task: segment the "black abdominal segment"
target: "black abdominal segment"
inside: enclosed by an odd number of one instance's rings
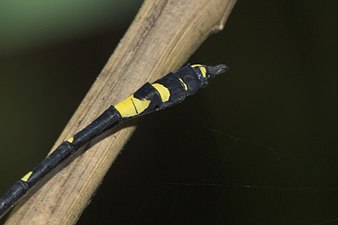
[[[225,65],[211,66],[207,66],[198,64],[192,65],[187,64],[175,73],[171,73],[151,84],[147,83],[134,93],[123,101],[113,106],[111,106],[96,119],[86,127],[67,140],[62,143],[46,158],[38,165],[19,180],[0,198],[0,218],[20,200],[28,190],[49,173],[62,162],[68,158],[95,138],[99,136],[104,132],[130,119],[170,107],[183,101],[186,97],[194,94],[208,83],[208,79],[224,72],[228,69]]]

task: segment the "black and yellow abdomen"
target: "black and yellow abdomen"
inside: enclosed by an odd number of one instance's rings
[[[28,190],[62,162],[88,143],[95,138],[99,136],[104,132],[118,125],[123,122],[142,115],[170,107],[183,101],[186,97],[194,94],[208,83],[208,79],[214,76],[224,72],[228,69],[225,65],[211,66],[206,66],[198,64],[192,65],[187,64],[175,73],[171,73],[151,84],[147,83],[134,93],[123,101],[113,106],[111,106],[96,119],[86,127],[64,142],[60,145],[46,158],[38,165],[34,169],[30,171],[19,180],[9,189],[5,195],[0,198],[0,218],[20,200]]]
[[[215,67],[205,66],[199,64],[191,65],[187,64],[175,73],[171,73],[151,84],[148,83],[143,86],[132,95],[115,106],[116,110],[118,111],[122,118],[131,118],[172,106],[183,101],[188,96],[195,94],[199,89],[207,84],[209,78],[226,71],[227,67],[224,65],[219,65]]]

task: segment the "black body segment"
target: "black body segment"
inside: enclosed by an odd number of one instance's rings
[[[46,175],[53,169],[72,154],[74,150],[74,148],[69,142],[65,141],[60,145],[46,158],[35,168],[31,171],[31,174],[26,181],[23,181],[28,185],[26,186],[31,187],[37,183],[40,179]]]
[[[185,99],[188,93],[187,91],[189,90],[186,84],[182,83],[174,73],[171,73],[166,76],[158,80],[157,83],[161,84],[168,88],[170,93],[170,96],[168,101],[164,103],[163,104],[161,108],[165,108],[181,102]]]
[[[132,95],[114,106],[111,106],[96,119],[86,127],[67,140],[61,143],[53,152],[31,171],[15,183],[0,199],[0,218],[19,201],[22,196],[33,186],[55,168],[81,148],[85,146],[95,138],[99,136],[104,132],[112,128],[129,119],[170,107],[183,101],[186,97],[194,94],[208,83],[208,79],[214,76],[225,72],[228,68],[224,65],[212,66],[206,66],[198,64],[192,65],[187,64],[175,73],[171,73],[151,84],[147,83],[144,85]]]
[[[105,111],[96,119],[90,124],[86,127],[74,135],[73,139],[72,141],[68,140],[67,142],[72,144],[71,145],[76,149],[83,146],[84,145],[94,138],[100,135],[111,128],[122,122],[120,116],[116,110],[114,106],[111,106]]]
[[[198,69],[194,68],[189,65],[186,65],[180,70],[175,73],[175,76],[179,79],[180,79],[187,85],[187,89],[186,94],[190,96],[191,95],[195,94],[201,87],[206,85],[207,81],[207,79],[204,79],[203,76],[201,76],[199,67]]]
[[[0,206],[0,217],[2,217],[7,211],[13,207],[13,203],[15,203],[19,201],[25,194],[26,193],[28,188],[26,184],[23,181],[19,180],[17,180],[12,187],[1,197]]]
[[[161,97],[159,93],[151,84],[147,83],[144,85],[134,93],[134,97],[138,99],[151,101],[148,107],[144,110],[144,114],[147,113],[154,111],[159,107],[161,106],[162,102],[162,101]]]

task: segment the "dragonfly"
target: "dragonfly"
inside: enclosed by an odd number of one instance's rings
[[[225,73],[228,69],[227,65],[221,64],[214,66],[208,66],[200,64],[187,64],[174,73],[170,73],[152,83],[146,83],[134,93],[116,105],[112,105],[107,109],[87,126],[75,134],[67,140],[63,141],[51,154],[39,163],[36,167],[14,183],[10,188],[0,199],[0,218],[4,216],[9,210],[13,208],[30,189],[64,161],[69,158],[89,143],[107,131],[131,119],[171,107],[181,102],[187,97],[195,94],[200,88],[205,87],[208,83],[209,79],[214,77],[219,74]]]

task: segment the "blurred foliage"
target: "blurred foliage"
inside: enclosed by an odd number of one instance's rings
[[[5,168],[11,168],[11,173],[1,174],[0,189],[2,193],[9,185],[26,170],[37,164],[46,154],[62,129],[93,82],[134,17],[142,1],[129,1],[129,5],[122,1],[92,1],[82,0],[80,1],[0,1],[0,8],[0,100],[3,106],[0,112],[0,136],[4,137],[0,153],[2,159],[6,159],[1,165]]]
[[[26,50],[32,50],[43,45],[51,45],[57,42],[64,42],[68,40],[94,35],[98,32],[106,30],[113,27],[119,27],[130,13],[135,11],[141,2],[140,0],[132,0],[127,2],[122,0],[69,0],[47,1],[39,0],[25,1],[17,0],[13,1],[9,0],[0,1],[0,28],[1,32],[0,39],[0,55]]]

